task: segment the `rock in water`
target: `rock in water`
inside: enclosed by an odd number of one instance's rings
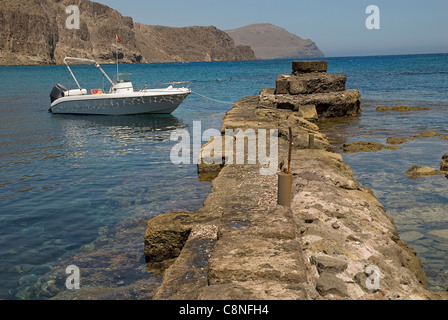
[[[396,145],[398,144],[402,144],[410,140],[414,140],[416,139],[411,139],[404,137],[390,137],[387,139],[387,143],[390,144]]]
[[[409,178],[414,179],[421,177],[426,177],[440,174],[444,174],[447,172],[443,172],[439,170],[437,170],[427,166],[422,166],[414,165],[409,169],[405,172],[409,175]]]
[[[442,156],[442,162],[440,164],[440,170],[443,171],[448,171],[448,153]]]
[[[354,143],[347,143],[343,145],[343,151],[346,153],[367,152],[374,152],[379,151],[383,149],[388,149],[395,150],[397,146],[386,146],[379,143],[373,142],[356,142]]]
[[[430,131],[425,131],[423,132],[422,132],[418,134],[411,135],[411,137],[419,138],[440,136],[442,135],[439,133],[434,132]]]

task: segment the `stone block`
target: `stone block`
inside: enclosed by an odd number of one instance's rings
[[[198,299],[201,300],[311,300],[305,286],[299,284],[281,283],[283,282],[264,280],[256,280],[252,281],[235,281],[231,283],[209,285],[203,288],[200,293]]]
[[[323,93],[344,91],[346,84],[346,75],[340,74],[314,73],[308,74],[303,74],[291,76],[289,79],[289,93],[292,95],[304,94]]]
[[[197,298],[201,289],[207,286],[208,282],[207,280],[209,253],[213,248],[217,240],[217,226],[213,225],[198,225],[193,228],[187,241],[179,256],[171,266],[164,272],[163,281],[155,294],[153,299],[158,300],[183,300],[188,299],[192,300]]]
[[[274,281],[292,284],[303,283],[306,281],[306,270],[301,253],[302,251],[300,244],[297,240],[251,237],[222,236],[216,244],[211,255],[209,262],[209,276],[208,274],[209,285],[231,283],[237,281]]]
[[[327,70],[328,65],[328,61],[293,61],[292,64],[293,73],[295,72],[300,73],[321,72],[326,72]]]
[[[289,80],[291,76],[290,74],[281,74],[277,77],[276,82],[276,88],[275,93],[278,94],[287,94],[289,91]]]
[[[312,121],[316,121],[318,120],[318,116],[315,105],[300,105],[298,109],[298,116],[304,118],[305,120]]]
[[[260,95],[259,104],[264,107],[277,109],[280,105],[283,109],[287,106],[292,110],[298,111],[300,106],[309,105],[315,105],[316,110],[319,118],[339,117],[359,114],[361,111],[361,95],[359,91],[355,89],[348,89],[343,91],[324,93],[318,93],[303,95],[275,95],[265,91]]]
[[[336,295],[342,297],[348,297],[347,288],[343,280],[337,277],[333,274],[327,272],[323,272],[319,278],[316,284],[316,288],[317,292],[323,296],[330,295],[328,294]]]
[[[190,222],[192,215],[190,212],[171,212],[159,215],[149,221],[145,234],[144,241],[145,242],[144,251],[145,257],[147,262],[159,262],[177,257],[180,253],[184,245],[188,238],[192,228]]]
[[[348,265],[348,263],[344,260],[337,258],[329,256],[312,256],[310,260],[312,264],[316,265],[319,274],[324,273],[322,272],[338,273],[342,272],[347,269]]]

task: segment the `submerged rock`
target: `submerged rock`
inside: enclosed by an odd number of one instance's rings
[[[379,143],[373,142],[355,142],[353,143],[347,143],[343,145],[343,151],[346,153],[368,152],[375,152],[384,149],[396,150],[396,146],[386,146]]]
[[[422,132],[418,134],[411,135],[411,137],[420,138],[424,137],[428,137],[441,136],[441,134],[439,133],[434,132],[430,131],[425,131],[423,132]]]
[[[421,177],[425,177],[442,174],[446,174],[446,172],[432,168],[428,166],[422,166],[414,165],[409,169],[405,172],[409,175],[409,178],[414,179]]]
[[[387,143],[390,144],[396,145],[397,144],[402,144],[410,140],[414,140],[416,139],[412,139],[404,137],[390,137],[387,139]]]
[[[392,110],[395,111],[410,111],[411,109],[410,107],[406,106],[396,106],[392,107]]]
[[[409,176],[409,178],[414,179],[421,177],[424,177],[438,175],[446,175],[447,179],[448,177],[448,153],[442,156],[442,162],[438,165],[440,166],[440,170],[435,169],[427,166],[421,166],[415,165],[410,168],[406,172]]]
[[[443,241],[447,241],[448,239],[448,229],[442,229],[438,230],[433,230],[427,233],[430,235],[434,236],[443,240]]]
[[[379,106],[375,109],[378,111],[400,111],[405,112],[405,111],[424,110],[431,110],[431,109],[427,107],[423,107],[415,106],[417,107],[401,106],[395,106],[391,108],[392,107],[383,106]]]
[[[440,164],[440,169],[441,171],[445,171],[448,175],[448,153],[442,156],[442,162]]]

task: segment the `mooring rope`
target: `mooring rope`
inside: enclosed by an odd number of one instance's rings
[[[232,105],[236,102],[231,102],[219,100],[209,97],[199,93],[192,90],[190,91],[195,94],[196,94],[201,97],[206,99],[214,101],[220,103],[225,104]],[[256,99],[258,99],[258,96],[254,96],[254,97],[249,98],[243,101],[243,102],[247,102]]]

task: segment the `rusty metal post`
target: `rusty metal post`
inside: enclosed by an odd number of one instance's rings
[[[315,148],[314,145],[314,133],[309,133],[309,149],[313,149]]]
[[[278,176],[278,204],[283,206],[290,207],[291,205],[292,178],[292,175],[290,171],[290,167],[292,150],[292,131],[290,126],[289,128],[289,143],[288,164],[288,168],[287,172],[281,172]]]

